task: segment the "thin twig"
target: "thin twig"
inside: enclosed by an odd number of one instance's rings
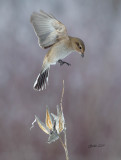
[[[65,151],[65,144],[63,142],[61,137],[59,135],[59,139]]]
[[[63,134],[64,132],[64,144],[60,136],[59,137],[61,143],[65,151],[66,156],[66,160],[69,160],[68,152],[67,145],[66,130],[65,128]],[[61,112],[63,110],[62,103],[63,103],[64,89],[64,79],[63,82],[63,86],[61,98],[60,104],[61,108]]]
[[[64,130],[64,134],[65,146],[66,159],[66,160],[70,160],[69,159],[68,153],[67,144],[66,131],[67,130]]]
[[[63,143],[62,139],[59,135],[59,139],[65,151],[66,156],[66,160],[69,160],[68,152],[67,145],[66,130],[64,130],[64,141],[66,142]]]
[[[64,93],[64,79],[63,82],[63,87],[62,91],[60,104],[61,108],[62,108],[63,99]]]

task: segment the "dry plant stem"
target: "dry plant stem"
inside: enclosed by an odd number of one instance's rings
[[[61,98],[60,105],[62,107],[63,98],[64,92],[64,79],[63,81],[63,86]]]
[[[69,159],[68,153],[67,144],[66,131],[65,129],[64,132],[64,136],[65,144],[65,148],[66,160],[70,160]]]
[[[65,128],[63,134],[64,132],[64,144],[60,136],[59,137],[61,143],[65,151],[66,156],[66,160],[69,160],[68,152],[67,145],[66,130]],[[62,109],[63,96],[64,94],[64,79],[63,82],[63,87],[62,92],[60,105]]]
[[[67,138],[66,138],[66,131],[64,131],[64,140],[66,141],[63,143],[62,139],[61,139],[61,137],[59,137],[60,141],[65,151],[65,154],[66,154],[66,160],[69,160],[69,156],[68,156],[68,149],[67,149]],[[64,143],[66,143],[64,144]]]
[[[65,151],[65,144],[63,142],[61,137],[59,135],[59,139]]]

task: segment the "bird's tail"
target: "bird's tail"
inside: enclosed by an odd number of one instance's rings
[[[46,90],[46,84],[48,84],[49,70],[49,68],[48,68],[44,71],[40,71],[42,72],[38,75],[33,87],[34,89],[40,91],[44,89],[45,88]]]

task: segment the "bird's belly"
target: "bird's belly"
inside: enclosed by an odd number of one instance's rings
[[[58,55],[59,59],[63,59],[68,56],[71,52],[72,51],[67,50],[66,51],[62,51],[59,53],[60,52],[56,53],[60,55],[59,56]]]
[[[60,49],[62,48],[59,49],[55,51],[57,52],[55,54],[57,55],[55,56],[57,61],[60,59],[63,59],[69,55],[72,51],[72,50],[65,48]]]
[[[72,48],[70,47],[65,43],[62,43],[58,45],[54,45],[51,49],[49,55],[49,56],[51,63],[52,64],[56,63],[58,60],[63,59],[69,55],[72,51]]]
[[[57,62],[59,60],[61,60],[68,56],[71,52],[67,51],[62,51],[60,52],[56,52],[56,57],[55,55],[54,61]]]

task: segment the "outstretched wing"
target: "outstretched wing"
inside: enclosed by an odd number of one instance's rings
[[[67,34],[66,27],[60,22],[53,17],[53,16],[46,13],[42,11],[38,12],[40,13],[35,12],[32,14],[31,19],[31,23],[32,23],[36,34],[38,38],[38,42],[40,46],[40,47],[44,48],[47,48],[51,46],[58,41],[63,38],[68,36]]]

